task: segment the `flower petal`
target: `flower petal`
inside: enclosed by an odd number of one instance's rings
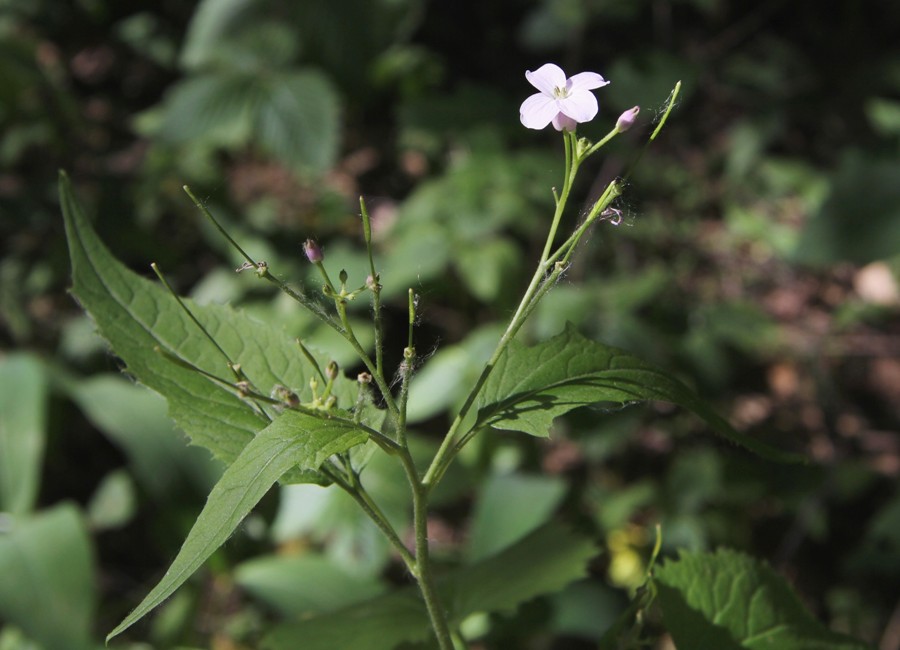
[[[564,71],[558,66],[548,62],[533,72],[527,70],[525,74],[527,80],[536,88],[543,93],[552,97],[556,87],[565,87],[567,82]]]
[[[553,127],[558,131],[568,130],[569,131],[575,131],[577,127],[577,122],[560,111],[553,119],[552,122]]]
[[[584,90],[580,90],[572,93],[567,97],[558,101],[557,104],[559,110],[571,118],[580,123],[587,122],[593,119],[596,115],[598,111],[598,103],[596,98],[590,91]]]
[[[611,83],[598,74],[591,72],[583,72],[572,76],[567,81],[567,87],[571,92],[579,89],[590,90],[602,87]]]
[[[525,127],[533,129],[542,129],[546,127],[560,110],[555,99],[539,93],[530,96],[523,102],[520,108],[520,121]]]

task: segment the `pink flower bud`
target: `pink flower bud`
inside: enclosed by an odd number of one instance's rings
[[[616,123],[616,130],[621,133],[626,131],[632,127],[640,110],[640,106],[634,106],[634,107],[622,113]]]
[[[304,252],[306,256],[311,263],[320,263],[323,259],[323,253],[321,248],[313,239],[307,239],[303,245]]]

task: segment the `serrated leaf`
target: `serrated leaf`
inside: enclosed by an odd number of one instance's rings
[[[0,536],[0,620],[20,627],[35,641],[47,648],[62,648],[81,650],[94,647],[90,635],[96,602],[93,579],[92,553],[89,539],[79,512],[75,506],[65,503],[30,518],[18,518],[13,520],[9,530]]]
[[[230,34],[237,26],[246,21],[246,17],[253,14],[254,9],[259,3],[254,0],[202,0],[195,9],[188,28],[180,58],[181,65],[188,69],[198,69],[216,62],[221,53],[221,44],[227,41]]]
[[[204,447],[228,464],[268,421],[234,391],[195,371],[173,362],[154,350],[159,348],[213,375],[230,380],[226,360],[162,286],[137,275],[119,263],[97,237],[75,200],[67,176],[60,174],[60,193],[72,266],[74,294],[82,306],[93,318],[99,331],[126,365],[129,373],[167,399],[170,415],[195,444]],[[233,362],[239,363],[247,376],[261,393],[268,394],[276,384],[302,392],[313,372],[292,339],[284,332],[225,306],[215,305],[200,306],[186,299],[185,303]],[[334,391],[340,403],[349,406],[357,398],[354,383],[340,376]],[[320,357],[319,362],[323,368],[328,360]],[[318,480],[313,473],[305,479]]]
[[[339,141],[340,115],[340,104],[333,86],[325,76],[315,71],[302,71],[281,74],[267,83],[265,95],[256,115],[255,130],[259,139],[258,144],[291,168],[323,172],[331,166],[337,155]]]
[[[37,497],[45,439],[46,417],[47,377],[43,365],[38,358],[27,354],[13,354],[0,359],[0,510],[16,514],[23,514],[32,510]]]
[[[678,560],[667,560],[655,573],[654,579],[658,588],[658,601],[662,609],[664,621],[676,644],[684,648],[715,648],[724,650],[776,648],[780,650],[863,650],[869,646],[859,641],[831,631],[815,619],[805,608],[785,580],[764,563],[732,550],[721,549],[714,553],[681,553]]]
[[[555,418],[576,408],[600,402],[627,404],[640,401],[659,400],[675,403],[693,412],[704,420],[720,435],[768,459],[792,462],[803,461],[802,457],[775,449],[757,440],[736,431],[681,382],[665,371],[639,359],[620,349],[586,339],[569,323],[564,332],[543,343],[528,348],[514,340],[499,360],[476,400],[477,420],[474,425],[521,431],[532,435],[546,437]]]
[[[448,611],[452,626],[472,614],[478,612],[512,611],[522,603],[541,595],[557,591],[569,583],[586,575],[587,562],[597,551],[592,541],[555,524],[539,530],[495,556],[449,573],[437,582],[443,605]],[[416,590],[410,587],[330,614],[278,626],[264,639],[262,647],[268,650],[286,650],[301,647],[305,650],[331,650],[335,648],[365,648],[369,650],[390,650],[403,642],[420,642],[429,638],[430,626],[424,604]]]
[[[298,467],[302,470],[315,470],[331,455],[345,451],[367,439],[367,433],[350,421],[288,410],[257,435],[242,451],[212,490],[207,502],[173,563],[163,578],[134,611],[108,635],[107,640],[121,633],[161,603],[189,578],[215,550],[225,542],[242,520],[281,476],[291,468]]]
[[[258,104],[263,100],[258,76],[244,72],[215,72],[187,78],[173,85],[167,94],[162,108],[161,121],[155,134],[167,142],[207,142],[216,146],[243,146],[250,137]]]
[[[191,71],[214,69],[250,69],[267,72],[289,64],[299,49],[297,27],[282,17],[271,13],[266,3],[255,0],[203,0],[193,13],[180,57],[181,66]]]

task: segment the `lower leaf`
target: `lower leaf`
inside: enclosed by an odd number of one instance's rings
[[[714,648],[726,650],[777,648],[781,650],[863,650],[867,644],[827,629],[810,614],[787,583],[767,565],[750,557],[734,551],[722,549],[714,553],[682,553],[678,560],[668,560],[655,574],[659,601],[665,623],[677,646],[685,648]]]
[[[213,552],[226,541],[243,519],[282,475],[296,467],[302,470],[315,470],[331,455],[345,451],[367,440],[367,433],[350,421],[288,410],[250,441],[213,489],[206,504],[178,554],[164,577],[129,616],[124,619],[107,637],[107,641],[124,631],[165,600],[194,573]]]

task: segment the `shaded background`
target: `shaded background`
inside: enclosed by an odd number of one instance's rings
[[[677,79],[684,91],[665,130],[633,174],[621,203],[623,225],[599,224],[563,283],[551,293],[522,336],[530,341],[556,334],[570,320],[583,332],[679,372],[739,427],[816,459],[807,467],[776,467],[712,440],[687,414],[667,409],[584,410],[559,421],[548,443],[500,434],[473,446],[435,516],[433,538],[448,560],[462,543],[470,558],[502,544],[509,530],[527,531],[551,513],[591,529],[605,548],[587,580],[510,615],[471,623],[486,647],[592,647],[641,579],[656,522],[662,523],[665,552],[727,545],[766,559],[791,580],[816,616],[885,650],[900,647],[900,502],[896,487],[900,466],[900,256],[900,7],[890,2],[799,2],[512,0],[494,2],[210,0],[192,3],[6,0],[0,3],[0,417],[19,442],[0,459],[0,531],[19,520],[37,522],[36,537],[59,541],[46,550],[46,590],[34,602],[67,603],[39,626],[14,580],[0,587],[0,647],[25,648],[28,635],[52,649],[60,638],[98,641],[156,580],[178,548],[218,471],[203,451],[185,449],[160,400],[129,383],[68,294],[68,263],[56,192],[56,170],[66,168],[107,244],[131,267],[146,270],[156,260],[179,289],[203,301],[234,302],[353,363],[312,320],[234,269],[240,261],[202,221],[180,186],[190,184],[245,246],[282,276],[313,283],[299,244],[310,235],[324,244],[328,268],[348,270],[353,285],[366,277],[356,200],[365,195],[373,214],[384,288],[393,306],[388,360],[400,361],[408,286],[421,295],[420,348],[434,353],[416,378],[411,417],[429,442],[476,374],[531,272],[553,207],[549,188],[561,180],[562,154],[558,134],[523,129],[516,108],[532,90],[522,74],[552,60],[569,72],[596,70],[613,83],[597,92],[602,112],[582,133],[596,140],[633,104],[643,107],[637,125],[587,164],[573,196],[589,197],[629,167]],[[158,616],[132,634],[159,647],[252,647],[266,619],[336,606],[401,579],[384,544],[339,500],[301,487],[275,495]],[[283,594],[265,560],[298,553],[337,581],[349,572],[361,581],[334,594]],[[406,504],[377,464],[370,471],[383,499],[402,521]],[[316,502],[316,519],[289,507]],[[506,533],[490,514],[512,512]],[[291,577],[294,587],[311,579],[308,566]]]

